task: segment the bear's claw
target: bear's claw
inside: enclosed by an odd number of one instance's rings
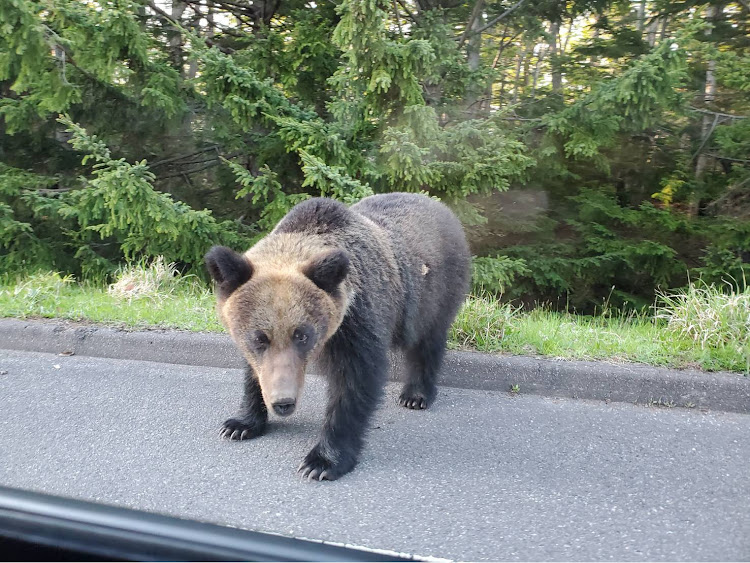
[[[400,395],[399,400],[399,405],[411,409],[418,410],[422,410],[428,408],[428,402],[426,398],[418,394],[408,394],[405,392]]]
[[[328,480],[328,471],[326,470],[321,471],[320,468],[315,468],[305,467],[304,471],[301,472],[303,479],[310,481],[318,480],[319,481]]]
[[[332,481],[337,479],[350,471],[354,466],[356,462],[353,458],[349,463],[341,462],[335,464],[319,453],[316,447],[308,454],[298,468],[298,472],[303,479],[310,481],[320,481],[327,480]]]
[[[318,459],[310,460],[307,459],[301,463],[297,471],[298,471],[303,479],[310,481],[319,480],[317,481],[329,480],[333,480],[337,477],[332,477],[333,473],[329,469],[330,463],[322,458],[318,456]]]
[[[259,428],[255,425],[252,425],[237,419],[231,418],[224,422],[219,432],[220,438],[232,441],[238,441],[255,438],[263,433],[263,428]]]

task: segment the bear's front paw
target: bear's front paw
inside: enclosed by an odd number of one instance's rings
[[[265,430],[265,424],[259,424],[253,421],[249,421],[235,418],[229,418],[222,426],[219,433],[221,438],[235,441],[255,438],[263,434]]]
[[[336,455],[337,461],[333,461],[321,453],[319,446],[315,446],[306,457],[298,469],[298,473],[305,479],[310,481],[317,480],[321,481],[326,480],[332,481],[337,479],[352,470],[357,461],[349,456]]]
[[[410,409],[421,410],[428,408],[432,401],[434,394],[425,391],[418,386],[414,385],[406,385],[399,397],[399,405]]]

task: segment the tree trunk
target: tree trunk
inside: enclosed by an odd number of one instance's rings
[[[480,105],[480,109],[484,115],[488,115],[492,110],[492,105],[494,86],[493,82],[489,81],[485,90],[484,97]]]
[[[641,0],[638,5],[637,12],[637,20],[636,27],[638,32],[642,33],[644,29],[645,25],[645,20],[647,0]]]
[[[649,24],[647,28],[647,41],[649,46],[653,48],[656,42],[656,38],[658,29],[660,23],[659,18],[654,18]]]
[[[709,158],[703,150],[712,134],[717,122],[717,116],[710,114],[703,114],[701,129],[701,135],[699,153],[697,157],[695,172],[696,179],[700,181],[703,177],[709,165]],[[716,95],[716,60],[712,58],[707,61],[703,98],[703,103],[706,109],[711,109]],[[704,34],[710,36],[717,20],[722,16],[722,5],[709,5],[706,9],[705,18],[708,24]],[[700,205],[699,195],[694,194],[689,210],[691,215],[697,215]]]
[[[477,32],[482,25],[483,19],[479,13],[473,13],[472,16],[469,28],[469,35],[467,43],[467,60],[470,70],[475,71],[479,68],[480,58],[481,34]],[[478,0],[474,11],[477,12],[481,11],[482,0]]]
[[[704,85],[703,100],[704,105],[708,110],[715,100],[716,92],[716,62],[714,58],[707,60],[707,65]],[[705,18],[709,24],[705,31],[705,35],[710,35],[717,20],[721,17],[722,9],[721,5],[715,6],[710,5],[706,9],[706,13]],[[714,126],[715,116],[710,114],[703,114],[701,129],[701,146],[708,142],[708,137],[712,134]],[[710,158],[702,151],[697,158],[695,173],[697,179],[701,179],[705,172]]]
[[[663,42],[666,38],[667,34],[667,30],[669,22],[669,16],[666,15],[662,17],[662,22],[660,35],[659,40]]]
[[[209,0],[206,3],[206,12],[205,14],[206,26],[205,30],[201,30],[201,14],[198,14],[193,23],[192,27],[196,33],[204,36],[210,40],[215,36],[216,27],[215,26],[215,5]],[[187,79],[193,79],[197,76],[198,66],[197,60],[195,58],[191,58],[188,65],[187,72]]]
[[[518,53],[516,63],[514,80],[513,97],[512,103],[514,104],[518,103],[520,86],[522,81],[522,68],[526,58],[527,42],[523,40],[521,49]]]
[[[525,91],[529,83],[529,72],[532,56],[533,58],[533,44],[528,39],[524,42],[523,57],[523,77],[522,84]]]
[[[561,49],[562,54],[566,53],[568,48],[570,37],[571,39],[573,24],[574,26],[575,17],[571,16],[568,26],[567,31],[564,42]]]
[[[553,93],[562,94],[562,74],[558,58],[558,52],[557,48],[560,24],[558,20],[557,22],[551,22],[550,27],[548,44],[549,48],[552,85]]]
[[[532,89],[531,95],[532,99],[534,98],[536,93],[541,62],[543,61],[546,51],[541,46],[537,54],[537,58],[534,69]]]
[[[173,66],[183,75],[184,73],[183,45],[182,36],[179,30],[174,29],[169,33],[168,45]],[[184,12],[188,4],[180,0],[172,0],[171,18],[175,21],[181,23],[182,17]]]
[[[593,40],[598,41],[601,35],[600,26],[602,15],[600,12],[596,14],[593,35]],[[595,57],[590,57],[589,65],[593,68],[598,67],[600,61]]]
[[[492,67],[493,71],[496,68],[503,53],[503,52],[507,45],[506,41],[507,37],[508,25],[506,24],[503,29],[501,37],[500,43],[497,54],[493,60]]]
[[[480,64],[481,34],[477,31],[482,27],[483,21],[481,9],[483,5],[483,0],[477,0],[472,15],[468,30],[469,30],[468,39],[466,43],[467,59],[468,66],[471,71],[478,71]],[[470,115],[477,113],[481,109],[477,107],[478,95],[484,90],[478,84],[474,83],[468,87],[466,98],[466,108]]]

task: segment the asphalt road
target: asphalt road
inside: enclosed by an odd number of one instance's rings
[[[239,399],[241,373],[233,370],[0,350],[0,484],[142,509],[262,531],[459,560],[750,560],[750,415],[566,400],[472,390],[443,388],[434,407],[421,413],[396,406],[397,386],[390,386],[362,460],[355,472],[336,482],[306,483],[294,471],[316,438],[322,416],[324,385],[310,377],[299,410],[289,419],[273,422],[267,435],[254,441],[231,443],[218,439],[219,424],[232,413]]]

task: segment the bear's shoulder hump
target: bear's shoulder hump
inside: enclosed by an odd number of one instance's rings
[[[347,227],[352,223],[351,212],[343,203],[327,198],[311,198],[298,204],[282,219],[274,230],[278,233],[310,232],[316,234],[327,234]]]

